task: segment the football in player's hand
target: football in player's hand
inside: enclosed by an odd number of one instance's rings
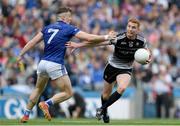
[[[148,62],[150,58],[150,51],[149,50],[144,48],[139,48],[141,49],[138,49],[135,53],[134,57],[136,62],[137,62],[144,65],[145,64],[150,63]]]

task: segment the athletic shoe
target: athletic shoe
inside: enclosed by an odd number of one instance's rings
[[[102,120],[101,119],[103,115],[103,109],[99,108],[97,109],[96,110],[96,117],[98,120]]]
[[[104,123],[109,123],[110,121],[110,119],[107,113],[103,115],[103,119]]]
[[[29,116],[25,115],[21,118],[20,122],[22,123],[26,123],[29,119]]]
[[[48,121],[51,121],[51,116],[49,112],[48,105],[44,102],[40,102],[38,106],[39,106],[39,107],[43,112],[46,119],[48,119]]]

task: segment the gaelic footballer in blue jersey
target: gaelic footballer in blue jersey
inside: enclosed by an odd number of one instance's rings
[[[43,111],[45,118],[46,118],[50,121],[51,120],[51,116],[48,109],[51,105],[58,103],[60,103],[70,98],[73,94],[73,93],[70,80],[65,67],[64,64],[64,58],[66,51],[66,44],[72,37],[76,37],[76,38],[88,41],[91,43],[99,43],[110,39],[113,37],[111,34],[107,35],[95,35],[84,32],[72,25],[70,25],[70,23],[72,19],[71,11],[69,8],[63,7],[64,8],[59,8],[56,14],[57,14],[57,22],[44,27],[41,32],[38,33],[33,39],[28,42],[22,50],[17,60],[18,63],[20,63],[23,56],[26,52],[33,48],[37,44],[41,42],[44,42],[45,47],[44,48],[44,54],[41,61],[39,62],[37,70],[37,74],[38,76],[35,89],[32,92],[29,98],[29,101],[24,112],[24,115],[21,120],[22,123],[27,122],[29,118],[29,115],[32,109],[37,102],[47,83],[49,79],[61,89],[61,92],[56,94],[51,98],[46,101],[42,102],[39,103],[39,108]]]

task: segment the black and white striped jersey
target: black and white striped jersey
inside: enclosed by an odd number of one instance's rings
[[[131,40],[133,39],[128,39],[126,35],[126,32],[125,32],[118,34],[116,40],[111,42],[111,44],[113,44],[115,46],[113,55],[109,57],[109,58],[108,62],[111,63],[109,64],[117,68],[126,69],[131,69],[132,67],[132,65],[134,61],[134,54],[137,49],[147,47],[146,39],[142,36],[138,34],[136,38],[137,39]]]

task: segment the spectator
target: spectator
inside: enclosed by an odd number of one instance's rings
[[[156,95],[156,109],[157,115],[155,115],[159,118],[162,118],[163,117],[161,109],[164,108],[165,112],[165,117],[168,118],[170,117],[170,108],[171,108],[173,103],[172,88],[172,80],[171,75],[169,75],[167,70],[165,66],[161,65],[163,66],[160,66],[160,71],[159,75],[154,75],[153,79],[154,91]]]
[[[86,104],[84,99],[78,92],[74,92],[73,96],[75,103],[74,104],[69,106],[68,108],[70,113],[71,118],[83,118],[85,113],[86,108]]]

